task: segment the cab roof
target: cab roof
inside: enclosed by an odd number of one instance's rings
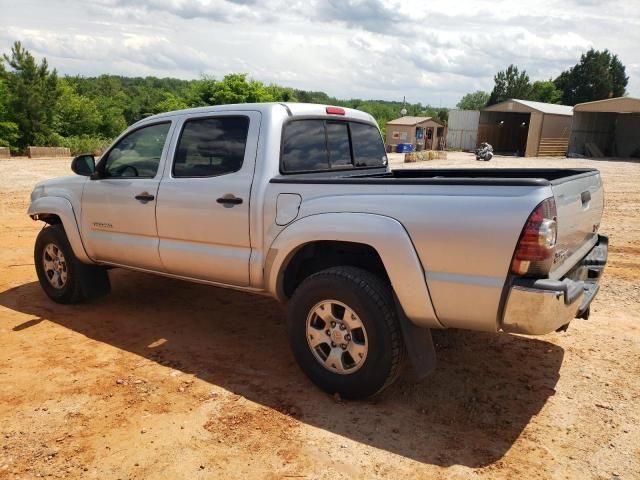
[[[147,117],[136,123],[139,123],[168,118],[173,116],[231,111],[258,111],[262,113],[269,113],[275,109],[283,109],[290,116],[325,116],[329,118],[347,118],[365,121],[376,124],[375,120],[370,114],[354,109],[342,107],[333,107],[329,105],[304,103],[282,102],[272,102],[268,103],[250,103],[217,105],[193,108],[166,112]],[[328,113],[328,108],[336,108],[344,111],[344,115],[340,114],[332,114]]]

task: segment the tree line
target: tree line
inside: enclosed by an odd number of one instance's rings
[[[27,146],[68,146],[73,154],[104,149],[124,128],[143,118],[158,113],[185,108],[234,103],[273,102],[299,102],[328,104],[360,109],[371,114],[377,121],[383,132],[387,121],[400,117],[401,108],[406,108],[408,115],[431,116],[446,122],[449,109],[400,102],[355,99],[341,100],[319,91],[308,91],[264,83],[251,79],[245,73],[231,73],[219,80],[207,76],[194,80],[148,77],[127,77],[112,75],[102,75],[95,77],[59,76],[56,70],[50,68],[46,58],[39,62],[19,42],[15,42],[10,52],[0,58],[0,146],[8,146],[15,153],[23,152]]]
[[[624,96],[628,82],[625,67],[616,55],[607,50],[601,51],[591,49],[582,55],[579,62],[574,66],[563,72],[555,79],[532,82],[525,70],[520,71],[516,65],[512,65],[494,75],[494,87],[491,92],[479,91],[467,94],[457,103],[458,108],[466,110],[478,110],[486,106],[495,104],[512,98],[573,106],[579,103]]]

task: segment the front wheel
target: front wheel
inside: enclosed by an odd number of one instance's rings
[[[363,398],[376,394],[391,384],[398,376],[404,353],[404,347],[399,323],[390,287],[378,277],[362,269],[344,266],[327,269],[310,276],[295,291],[288,308],[288,327],[290,343],[295,357],[302,370],[316,385],[331,394],[336,393],[347,399]]]
[[[103,295],[110,291],[110,285],[106,271],[101,267],[83,264],[75,256],[64,231],[63,225],[51,225],[41,230],[36,240],[34,251],[34,261],[38,278],[41,286],[45,293],[55,302],[65,304],[76,303]]]

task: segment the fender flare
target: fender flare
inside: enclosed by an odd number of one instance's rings
[[[317,241],[337,241],[359,243],[368,245],[376,250],[382,261],[399,303],[407,317],[418,326],[428,328],[444,328],[438,321],[430,297],[423,268],[409,236],[401,223],[392,218],[376,214],[356,213],[325,213],[304,217],[294,222],[280,232],[273,242],[267,253],[265,269],[266,290],[284,302],[286,297],[283,291],[283,283],[284,271],[296,252],[306,244]]]
[[[30,204],[28,211],[28,215],[36,221],[39,215],[54,214],[60,218],[71,247],[75,255],[81,262],[88,263],[94,263],[87,254],[84,248],[81,238],[74,210],[72,205],[68,199],[61,197],[46,196],[37,199]]]

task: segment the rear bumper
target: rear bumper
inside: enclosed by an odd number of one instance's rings
[[[501,329],[506,332],[536,335],[552,332],[567,324],[574,318],[587,318],[590,304],[599,290],[599,283],[607,260],[608,248],[608,238],[600,235],[597,243],[590,251],[562,280],[534,279],[517,279],[511,284],[504,310]]]

